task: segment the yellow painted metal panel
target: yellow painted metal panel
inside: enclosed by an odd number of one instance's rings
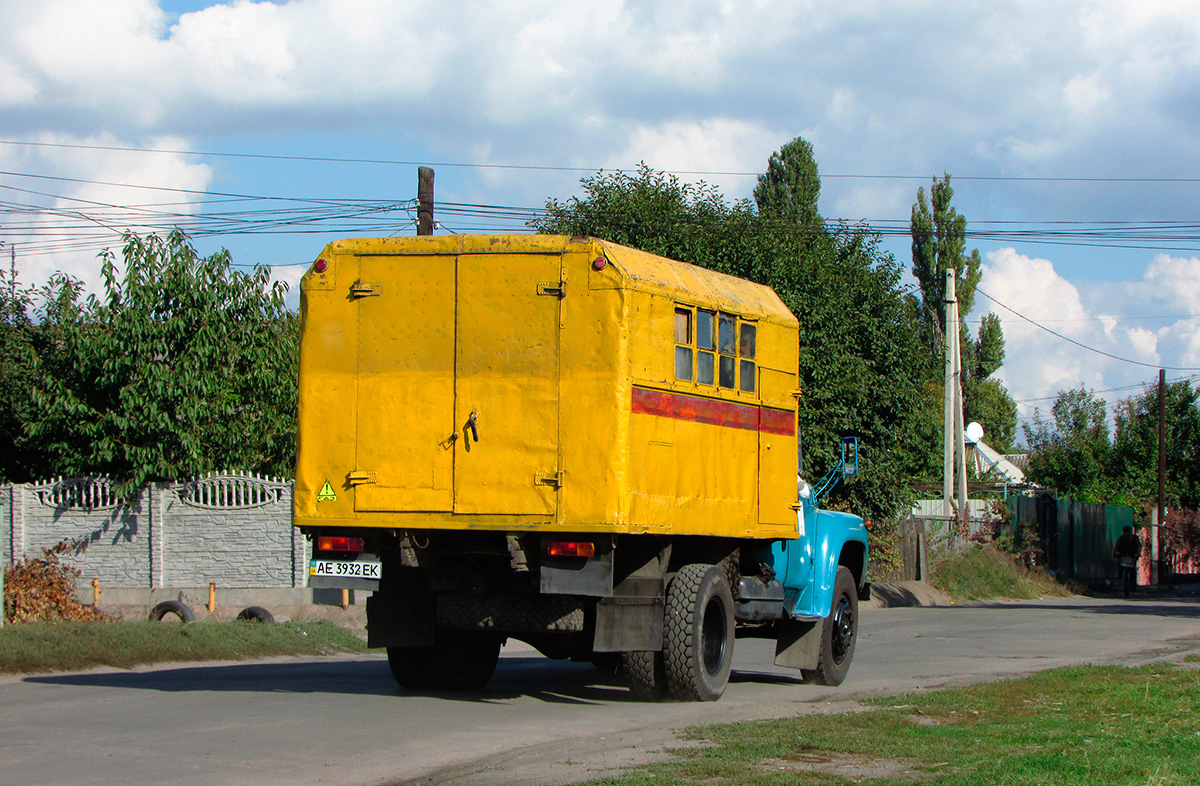
[[[455,417],[462,436],[455,443],[454,512],[466,514],[555,514],[560,483],[558,446],[559,430],[559,294],[562,287],[559,255],[479,254],[458,256],[458,286]],[[474,429],[461,430],[474,417]]]
[[[455,429],[454,404],[454,339],[455,267],[453,256],[367,256],[360,259],[359,282],[380,288],[380,293],[347,302],[358,321],[358,413],[355,472],[372,473],[365,482],[354,487],[355,507],[358,511],[451,510],[453,488],[453,454],[445,440]]]

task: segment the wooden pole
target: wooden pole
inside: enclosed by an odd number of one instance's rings
[[[943,314],[945,318],[944,322],[947,328],[944,332],[945,366],[944,371],[944,439],[943,482],[943,514],[948,517],[953,515],[952,499],[953,489],[954,467],[953,459],[954,455],[953,378],[954,371],[953,350],[950,340],[949,320],[950,304],[956,302],[954,273],[949,269],[946,274]]]
[[[418,212],[417,235],[433,235],[434,221],[433,211],[434,199],[434,172],[432,168],[421,166],[418,170]]]
[[[1157,528],[1151,535],[1159,546],[1157,554],[1162,555],[1166,552],[1161,546],[1161,536],[1164,531],[1165,523],[1165,490],[1166,456],[1165,436],[1166,432],[1165,419],[1165,397],[1166,393],[1165,370],[1160,368],[1158,386],[1158,434],[1157,503]],[[1166,574],[1161,565],[1159,571],[1160,580]]]

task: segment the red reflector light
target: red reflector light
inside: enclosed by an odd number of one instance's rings
[[[358,537],[330,536],[321,536],[317,538],[317,550],[322,551],[351,552],[361,552],[365,550],[365,543],[363,539]]]
[[[594,259],[592,265],[594,270],[599,271],[603,270],[607,266],[607,262],[606,258],[601,256]]]
[[[595,545],[591,542],[554,541],[547,544],[547,555],[552,556],[583,557],[593,557],[595,554]]]
[[[325,271],[328,266],[328,262],[324,258],[320,258],[314,263],[313,268],[316,272],[321,273]]]

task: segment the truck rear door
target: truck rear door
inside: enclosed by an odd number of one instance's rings
[[[357,511],[420,511],[470,514],[555,515],[561,478],[559,463],[559,332],[562,258],[558,255],[481,254],[453,256],[360,256],[360,297],[352,298],[358,311],[357,466],[351,476]]]

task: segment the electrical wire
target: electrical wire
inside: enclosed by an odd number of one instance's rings
[[[55,143],[24,140],[0,140],[1,145],[179,155],[203,157],[378,165],[421,166],[528,171],[588,172],[593,173],[615,172],[624,170],[608,167],[595,167],[502,164],[462,162],[427,162],[403,160],[245,153],[165,149],[150,149],[108,145],[92,145],[73,143]],[[953,180],[991,182],[1134,183],[1200,183],[1200,178],[1168,177],[1091,177],[954,175]],[[848,173],[819,174],[819,178],[842,179],[917,180],[931,180],[929,175]],[[759,177],[761,172],[710,170],[671,170],[667,174],[733,177]]]
[[[1123,362],[1145,367],[1175,371],[1200,371],[1200,367],[1175,367],[1149,363],[1119,356],[1084,344],[1061,334],[1030,318],[1018,312],[976,287],[975,292],[982,295],[992,302],[1042,330],[1085,350]]]

